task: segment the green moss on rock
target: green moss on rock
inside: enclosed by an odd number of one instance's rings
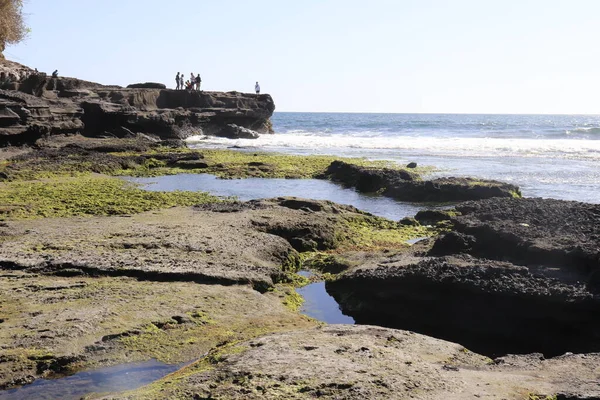
[[[154,192],[143,190],[132,184],[116,178],[91,177],[76,179],[57,179],[40,181],[8,182],[0,184],[0,217],[19,218],[62,217],[92,215],[123,215],[176,206],[187,206],[204,203],[224,201],[220,198],[201,192]]]

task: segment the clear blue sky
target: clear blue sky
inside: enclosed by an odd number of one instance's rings
[[[32,31],[27,42],[6,49],[8,58],[48,72],[58,69],[60,74],[110,84],[157,81],[173,86],[175,72],[201,73],[204,90],[252,91],[256,80],[260,82],[264,92],[272,94],[279,111],[414,112],[479,113],[600,113],[600,0],[305,0],[301,1],[261,0],[200,1],[196,0],[28,0],[25,10]]]

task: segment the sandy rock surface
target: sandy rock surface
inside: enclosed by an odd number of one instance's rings
[[[600,396],[600,356],[596,354],[583,356],[572,355],[544,361],[538,356],[512,357],[495,361],[468,351],[459,345],[404,331],[368,326],[337,325],[320,328],[269,335],[224,349],[154,384],[134,392],[106,397],[104,399],[154,399],[175,397],[205,399],[302,399],[317,398],[350,399],[525,399],[534,395],[543,397],[562,393],[577,393],[581,396]]]

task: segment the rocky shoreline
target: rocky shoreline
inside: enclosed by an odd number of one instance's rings
[[[0,70],[6,69],[5,74],[14,78],[7,83],[0,84],[0,146],[32,144],[42,136],[79,133],[88,136],[105,136],[130,137],[139,134],[150,135],[159,139],[182,139],[195,134],[202,134],[236,138],[257,138],[259,133],[272,133],[271,117],[275,109],[275,105],[270,95],[266,94],[261,95],[235,92],[213,92],[158,89],[149,84],[126,88],[111,86],[64,77],[50,77],[42,73],[37,73],[24,66],[0,59]]]
[[[187,93],[161,89],[105,87],[82,81],[31,75],[16,86],[0,92],[0,144],[24,143],[28,146],[0,148],[0,389],[16,388],[34,381],[109,365],[152,359],[172,364],[193,362],[175,373],[132,392],[91,395],[86,398],[135,399],[187,398],[191,399],[366,398],[464,399],[468,398],[541,399],[600,399],[600,322],[600,205],[545,199],[522,199],[517,185],[466,178],[424,179],[423,170],[364,160],[185,148],[180,141],[185,125],[217,135],[234,126],[267,132],[274,107],[271,97],[230,93]],[[222,178],[325,178],[362,192],[411,202],[444,202],[447,207],[421,211],[413,217],[394,222],[333,202],[284,197],[243,202],[196,192],[148,192],[124,182],[119,176],[156,176],[181,173],[209,173]],[[312,270],[315,279],[327,280],[326,288],[359,326],[327,325],[298,313],[302,298],[293,290],[309,281],[296,273],[301,269]],[[406,241],[426,237],[412,246]]]

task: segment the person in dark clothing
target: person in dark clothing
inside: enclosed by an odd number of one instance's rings
[[[180,90],[180,81],[181,83],[180,78],[180,73],[178,72],[175,79],[176,79],[176,90]]]
[[[201,82],[201,78],[199,73],[198,73],[195,79],[196,86],[196,90],[200,91]]]
[[[58,76],[58,70],[55,70],[52,74],[52,78],[57,78]]]
[[[258,82],[256,82],[255,87],[256,94],[260,94],[260,86]]]

